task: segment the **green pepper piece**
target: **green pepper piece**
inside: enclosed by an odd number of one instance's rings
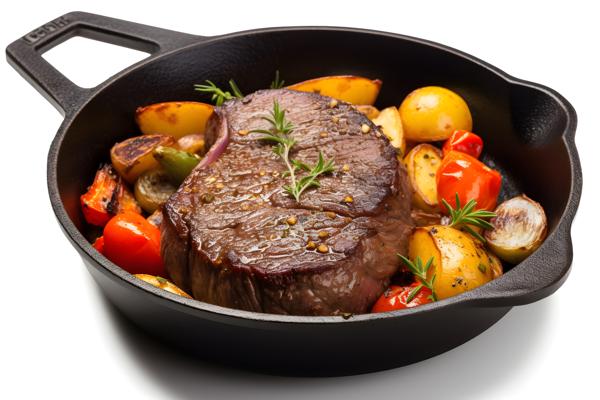
[[[153,156],[159,163],[175,185],[179,186],[200,161],[200,157],[196,155],[170,147],[158,146],[154,151]]]

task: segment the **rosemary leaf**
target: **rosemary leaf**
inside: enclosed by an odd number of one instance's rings
[[[285,110],[282,110],[278,102],[274,100],[273,109],[268,116],[261,117],[271,125],[271,129],[257,129],[250,131],[264,134],[259,139],[275,143],[277,144],[273,149],[274,153],[280,157],[288,169],[282,176],[290,177],[291,184],[283,187],[284,191],[294,198],[296,201],[300,201],[300,197],[305,190],[315,187],[320,187],[319,176],[333,172],[335,168],[333,160],[326,160],[320,151],[317,162],[313,167],[307,164],[290,158],[290,152],[296,141],[290,135],[294,128],[293,124],[285,117]],[[307,172],[307,175],[300,178],[295,175],[298,170]]]

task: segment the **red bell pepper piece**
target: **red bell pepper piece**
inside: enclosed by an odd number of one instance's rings
[[[477,158],[480,156],[483,148],[483,141],[479,136],[471,132],[464,130],[455,130],[451,136],[447,139],[442,148],[443,156],[445,156],[451,151],[457,151],[465,153]]]

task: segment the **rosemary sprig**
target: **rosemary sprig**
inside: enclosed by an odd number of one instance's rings
[[[279,89],[283,87],[285,82],[284,80],[280,80],[280,75],[279,70],[276,70],[275,75],[275,77],[270,86],[271,89]]]
[[[461,208],[458,192],[455,196],[456,208],[454,208],[443,198],[442,202],[449,212],[451,220],[449,226],[452,227],[462,228],[479,240],[485,243],[486,242],[485,238],[473,229],[472,230],[471,225],[484,229],[492,229],[495,227],[484,219],[495,217],[496,213],[484,210],[475,210],[477,203],[473,198],[465,206]]]
[[[257,129],[250,131],[264,134],[260,140],[270,141],[276,144],[273,150],[282,160],[286,166],[287,170],[284,176],[290,176],[290,184],[283,187],[285,191],[299,201],[302,194],[305,190],[311,187],[319,187],[320,183],[317,178],[321,175],[328,173],[333,172],[335,168],[333,160],[325,161],[323,154],[320,151],[317,163],[312,167],[302,162],[290,158],[290,152],[296,141],[290,135],[294,128],[293,124],[285,118],[285,110],[281,109],[279,104],[275,99],[270,116],[261,117],[270,123],[271,129]],[[308,172],[307,175],[299,179],[296,175],[297,170],[303,170]]]
[[[421,258],[417,256],[414,262],[401,254],[397,254],[417,279],[420,283],[414,288],[413,288],[407,297],[406,303],[410,303],[422,289],[424,287],[428,288],[432,293],[427,297],[432,301],[437,301],[438,299],[434,289],[434,283],[436,278],[436,274],[432,275],[431,279],[427,279],[427,274],[433,263],[434,258],[432,257],[423,265]]]
[[[211,94],[211,100],[214,101],[217,106],[221,106],[225,101],[230,100],[236,97],[241,99],[243,96],[237,85],[233,79],[230,79],[228,83],[232,91],[225,91],[216,86],[212,81],[206,79],[206,84],[195,84],[194,86],[195,90],[201,92]]]
[[[299,168],[307,171],[309,173],[300,179],[295,185],[284,186],[284,190],[291,195],[298,201],[303,192],[310,187],[320,187],[320,183],[317,178],[321,175],[335,171],[334,161],[332,160],[325,161],[323,154],[320,150],[319,152],[318,161],[313,167],[311,167],[304,163],[293,160],[292,161],[294,169]]]

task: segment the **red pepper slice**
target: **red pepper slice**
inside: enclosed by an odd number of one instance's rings
[[[451,136],[447,139],[442,148],[443,156],[445,156],[451,151],[457,151],[465,153],[473,157],[478,158],[482,152],[483,146],[483,141],[479,136],[471,132],[464,130],[455,130]]]
[[[453,208],[456,208],[456,202],[455,198],[457,194],[461,205],[463,206],[471,200],[475,200],[477,204],[476,208],[493,211],[496,205],[498,196],[501,188],[502,178],[499,172],[490,168],[475,158],[465,153],[457,151],[450,151],[443,159],[436,176],[438,198],[440,206],[443,212],[447,213],[448,211],[442,202],[442,199],[446,200]]]
[[[93,183],[89,188],[87,192],[80,197],[82,211],[87,222],[93,225],[99,226],[103,226],[110,220],[112,216],[120,212],[130,211],[140,213],[142,212],[134,197],[111,166],[107,164],[100,167],[95,176]]]

